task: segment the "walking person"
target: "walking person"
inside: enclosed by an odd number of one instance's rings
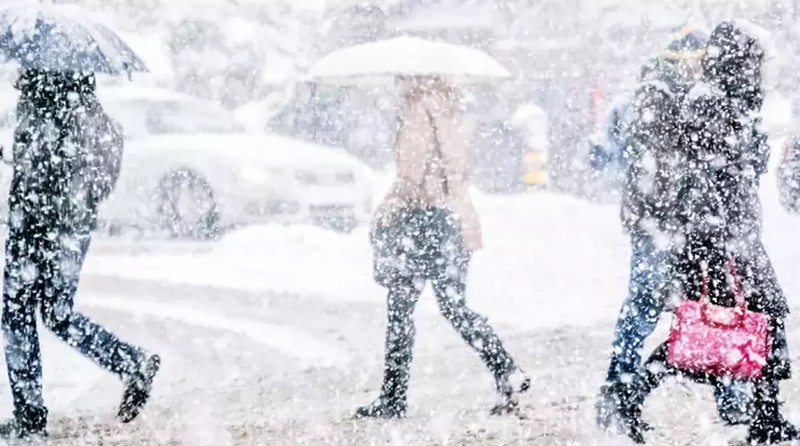
[[[670,174],[670,154],[680,151],[682,142],[678,139],[684,98],[702,75],[701,59],[705,52],[707,35],[692,28],[686,28],[679,33],[661,56],[650,61],[643,67],[641,82],[630,108],[631,121],[623,160],[624,172],[621,213],[623,225],[631,239],[631,257],[628,295],[622,307],[615,329],[610,364],[596,404],[596,419],[601,428],[627,432],[631,427],[626,424],[628,419],[622,412],[625,400],[635,391],[631,384],[641,367],[641,351],[647,338],[654,332],[670,293],[670,283],[674,280],[670,265],[672,254],[671,238],[681,235],[672,224],[667,188],[659,188]],[[724,386],[720,383],[715,389],[719,415],[726,423],[739,424],[747,421],[749,396],[747,387],[737,384]]]
[[[781,415],[779,399],[779,381],[790,378],[790,364],[784,323],[789,308],[761,239],[761,207],[759,197],[759,177],[766,172],[769,152],[766,135],[762,132],[760,113],[764,96],[762,77],[765,49],[751,23],[724,22],[714,30],[709,41],[709,52],[703,60],[704,83],[696,86],[687,98],[686,113],[680,133],[682,158],[674,163],[669,189],[673,191],[674,222],[684,228],[685,239],[675,254],[674,268],[686,298],[694,300],[706,295],[715,305],[734,306],[736,297],[743,298],[749,311],[765,314],[769,318],[771,346],[760,378],[753,379],[753,411],[748,421],[750,443],[771,444],[799,439],[798,430]],[[641,378],[633,381],[634,392],[624,402],[624,413],[632,427],[627,434],[636,442],[644,443],[641,409],[646,397],[667,377],[682,374],[699,381],[717,385],[730,377],[685,371],[669,361],[669,344],[664,344],[655,351],[643,368]]]
[[[142,409],[150,394],[153,380],[159,368],[160,358],[122,341],[104,328],[73,309],[81,268],[91,242],[91,232],[96,226],[98,205],[109,195],[115,184],[121,163],[123,140],[121,129],[105,113],[96,96],[94,75],[23,69],[17,83],[20,94],[13,152],[14,173],[9,196],[9,225],[5,255],[2,326],[5,338],[5,353],[14,406],[14,420],[0,427],[0,435],[6,438],[22,438],[45,435],[48,411],[42,396],[42,366],[36,319],[38,313],[46,327],[69,345],[124,380],[124,392],[118,415],[122,422],[132,421]]]
[[[404,96],[395,146],[397,174],[394,182],[376,214],[372,235],[375,258],[375,276],[377,281],[388,289],[387,309],[388,315],[383,383],[379,397],[371,404],[357,409],[356,417],[400,418],[407,414],[407,395],[415,334],[413,312],[427,281],[431,282],[441,313],[478,354],[494,376],[501,400],[492,413],[502,413],[513,409],[517,403],[517,395],[529,388],[530,380],[516,364],[486,319],[467,307],[465,297],[467,272],[472,254],[481,247],[481,228],[468,191],[470,164],[466,139],[461,135],[457,94],[451,85],[438,78],[412,78]]]

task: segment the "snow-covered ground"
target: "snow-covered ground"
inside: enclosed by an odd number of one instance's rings
[[[497,320],[523,330],[560,327],[566,325],[583,326],[614,318],[627,284],[629,248],[619,223],[618,206],[594,204],[569,196],[551,192],[507,196],[476,195],[476,203],[484,228],[485,248],[476,254],[471,268],[469,299],[474,306]],[[102,254],[91,257],[86,270],[91,274],[252,291],[308,295],[331,302],[374,302],[382,300],[383,290],[372,282],[371,254],[366,227],[345,235],[310,226],[289,226],[272,225],[250,227],[228,235],[219,243],[176,250],[165,242],[149,242],[139,247],[139,253]],[[765,239],[790,295],[800,295],[800,279],[794,279],[793,269],[800,264],[800,240],[793,237],[799,220],[779,208],[774,174],[764,179]],[[387,184],[385,177],[378,176],[376,203]],[[429,301],[423,307],[435,312],[435,305]]]
[[[623,445],[622,439],[604,437],[593,424],[592,402],[604,375],[613,322],[626,291],[628,246],[619,226],[617,206],[594,204],[550,192],[512,196],[477,195],[476,202],[484,224],[486,248],[475,255],[468,291],[468,302],[489,317],[521,365],[535,378],[534,388],[522,403],[527,419],[487,417],[494,388],[478,359],[437,314],[432,298],[423,299],[418,312],[418,342],[412,382],[410,419],[397,423],[357,422],[347,419],[354,408],[374,398],[381,376],[385,292],[372,283],[370,251],[365,228],[347,236],[311,227],[258,226],[231,233],[220,242],[206,244],[98,239],[89,257],[77,305],[128,339],[161,353],[165,363],[153,400],[144,417],[129,427],[116,425],[112,416],[120,394],[117,381],[48,336],[44,336],[46,398],[53,410],[52,444],[323,445]],[[653,444],[724,445],[744,435],[742,430],[726,430],[716,423],[707,388],[675,385],[655,396],[647,412],[654,425]],[[795,236],[799,218],[785,214],[779,207],[772,174],[763,183],[766,241],[789,297],[800,296],[800,239]],[[794,379],[786,384],[789,415],[800,423],[800,381]],[[0,404],[10,415],[10,399],[6,383],[0,381]],[[799,319],[790,320],[790,339],[800,339]],[[380,195],[388,180],[379,178],[376,195]],[[663,335],[669,317],[665,319],[656,338]]]
[[[535,194],[500,198],[482,197],[478,202],[484,226],[486,248],[475,255],[470,282],[470,302],[494,317],[524,329],[593,323],[604,313],[609,314],[608,302],[616,306],[625,286],[626,248],[619,226],[616,207],[591,205],[570,197],[552,194]],[[89,273],[203,286],[214,286],[244,290],[312,295],[333,302],[380,302],[384,293],[372,280],[371,253],[366,228],[344,235],[312,227],[258,226],[232,233],[216,245],[205,247],[203,252],[192,251],[176,254],[145,251],[137,255],[105,255],[92,257],[86,267]],[[430,302],[429,309],[436,307]]]

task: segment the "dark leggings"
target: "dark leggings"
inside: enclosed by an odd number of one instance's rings
[[[514,362],[486,318],[467,307],[465,299],[465,281],[469,257],[458,260],[456,267],[443,267],[431,281],[440,312],[451,324],[461,336],[479,355],[496,379],[501,378],[515,369]],[[426,281],[426,279],[400,278],[389,287],[388,302],[388,324],[386,336],[385,369],[383,395],[393,398],[404,399],[408,388],[409,370],[412,361],[415,332],[413,313]]]

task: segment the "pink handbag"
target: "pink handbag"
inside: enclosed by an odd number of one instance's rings
[[[771,349],[770,324],[768,316],[762,313],[748,311],[741,282],[737,274],[733,261],[729,261],[728,265],[736,299],[736,307],[723,307],[710,304],[707,274],[704,270],[703,288],[700,301],[685,300],[676,308],[668,342],[668,362],[685,372],[702,372],[715,376],[726,376],[743,379],[755,379],[761,377]]]

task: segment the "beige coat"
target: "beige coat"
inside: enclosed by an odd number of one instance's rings
[[[448,209],[460,217],[464,248],[472,252],[482,247],[482,238],[480,222],[469,193],[470,156],[467,141],[462,132],[458,115],[446,112],[444,101],[435,94],[428,93],[418,100],[406,105],[401,114],[400,126],[395,146],[396,166],[396,178],[376,212],[374,226],[388,223],[396,212],[404,208],[420,208],[439,207]],[[438,161],[434,132],[430,117],[434,121],[440,149],[443,156],[442,162]],[[449,193],[446,194],[443,186],[442,175],[447,179]]]

